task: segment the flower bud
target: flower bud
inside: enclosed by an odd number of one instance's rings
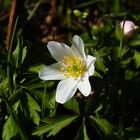
[[[121,30],[122,28],[124,32],[122,33],[124,33],[124,37],[128,37],[128,38],[132,36],[136,28],[135,24],[131,21],[121,21],[119,27],[120,25]],[[125,22],[125,23],[124,24],[124,22]]]

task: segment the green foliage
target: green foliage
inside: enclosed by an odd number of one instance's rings
[[[106,73],[106,69],[104,65],[103,60],[100,55],[98,51],[95,51],[94,56],[95,56],[97,60],[95,65],[97,70],[99,70],[105,73]]]
[[[14,121],[14,117],[13,119],[12,115],[10,115],[7,120],[3,127],[3,131],[2,136],[3,140],[9,140],[13,137],[18,133],[18,128],[15,122]],[[17,111],[18,105],[19,105],[19,101],[15,103],[14,106],[14,110]]]
[[[58,133],[61,129],[65,127],[75,120],[78,116],[72,116],[68,115],[70,116],[57,116],[53,118],[44,118],[42,121],[44,124],[41,125],[36,128],[35,132],[33,132],[33,135],[38,135],[38,136],[42,134],[47,133],[47,136],[53,136]]]
[[[98,134],[99,134],[101,138],[107,139],[111,139],[111,138],[113,135],[113,126],[105,119],[99,118],[92,116],[90,116],[90,120],[93,126],[94,127],[95,127],[98,132]]]
[[[140,52],[136,51],[134,51],[134,58],[136,65],[136,67],[140,67]]]
[[[29,94],[25,94],[27,95],[28,103],[27,103],[29,110],[31,119],[35,122],[34,123],[38,125],[40,120],[40,117],[37,111],[41,111],[40,107],[36,101],[36,100],[32,98]]]
[[[12,129],[14,128],[10,124],[11,123],[11,120],[17,128],[18,132],[21,137],[22,140],[27,140],[28,138],[24,129],[19,120],[18,115],[17,117],[16,113],[13,108],[10,104],[9,102],[3,94],[2,95],[4,100],[11,115],[10,117],[13,117],[9,120],[8,118],[8,121],[6,125],[4,127],[3,137],[5,138],[8,137],[8,139],[9,139],[17,133],[12,131],[11,130]],[[11,126],[10,127],[11,127],[12,127],[12,128],[10,128],[10,131],[9,132],[8,130],[9,134],[5,135],[6,132],[5,132],[8,128],[9,131],[9,124]]]
[[[11,117],[13,116],[9,116],[9,117],[4,125],[3,130],[3,135],[2,133],[3,140],[9,140],[17,134],[18,130],[18,129],[15,123],[14,122],[13,118]],[[13,130],[13,128],[14,128],[14,129]]]
[[[8,80],[9,79],[5,78],[0,82],[0,91],[3,92],[7,93],[8,91]]]
[[[21,48],[23,46],[22,42],[23,44],[22,40],[18,39],[16,47],[12,54],[13,62],[14,60],[16,68],[20,68],[22,63],[23,63],[24,59],[25,59],[27,52],[27,47]]]

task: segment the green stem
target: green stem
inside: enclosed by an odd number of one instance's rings
[[[67,19],[66,17],[68,27],[71,28],[71,12],[72,12],[70,8],[68,8],[67,11]],[[71,32],[69,32],[68,36],[69,42],[71,37],[72,39],[72,35]]]
[[[111,98],[111,103],[114,111],[115,107],[115,103],[117,99],[117,95],[118,87],[117,86],[119,75],[118,76],[119,72],[120,66],[122,54],[123,39],[124,31],[124,25],[126,17],[125,15],[123,22],[124,20],[123,24],[123,28],[121,30],[121,36],[119,48],[117,56],[115,62],[114,71],[112,81],[112,89],[111,93],[112,95],[111,96],[112,100]]]
[[[43,118],[45,114],[45,105],[44,107],[45,102],[44,104],[46,98],[46,94],[47,84],[45,81],[44,94],[43,92],[42,103],[42,114],[41,114]]]
[[[127,16],[126,14],[123,20],[123,26],[121,30],[121,36],[119,50],[117,59],[118,57],[120,60],[122,53],[121,55],[122,51],[123,42],[124,32],[124,28],[126,17]]]
[[[30,20],[33,16],[36,11],[40,5],[42,1],[43,0],[39,0],[35,5],[35,6],[31,12],[30,13],[28,17],[27,16],[27,20]]]
[[[11,73],[11,65],[12,61],[11,63],[12,49],[13,43],[15,35],[15,31],[17,26],[18,21],[18,17],[15,22],[15,26],[14,27],[13,32],[10,43],[8,52],[7,61],[7,75],[8,79],[9,93],[11,95],[13,91],[13,78],[12,80],[13,77],[11,75],[12,71]]]

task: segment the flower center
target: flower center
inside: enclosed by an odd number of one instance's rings
[[[64,56],[63,60],[62,61],[65,66],[66,67],[61,67],[60,69],[64,74],[66,77],[70,77],[70,76],[74,78],[82,77],[86,71],[86,66],[85,62],[81,61],[81,59],[75,56]]]

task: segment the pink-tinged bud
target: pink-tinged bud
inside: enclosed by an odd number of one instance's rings
[[[120,22],[120,25],[119,25],[122,30],[123,28],[124,32],[124,36],[127,37],[131,37],[133,34],[136,28],[135,24],[131,21],[125,21],[125,24],[124,21]]]

